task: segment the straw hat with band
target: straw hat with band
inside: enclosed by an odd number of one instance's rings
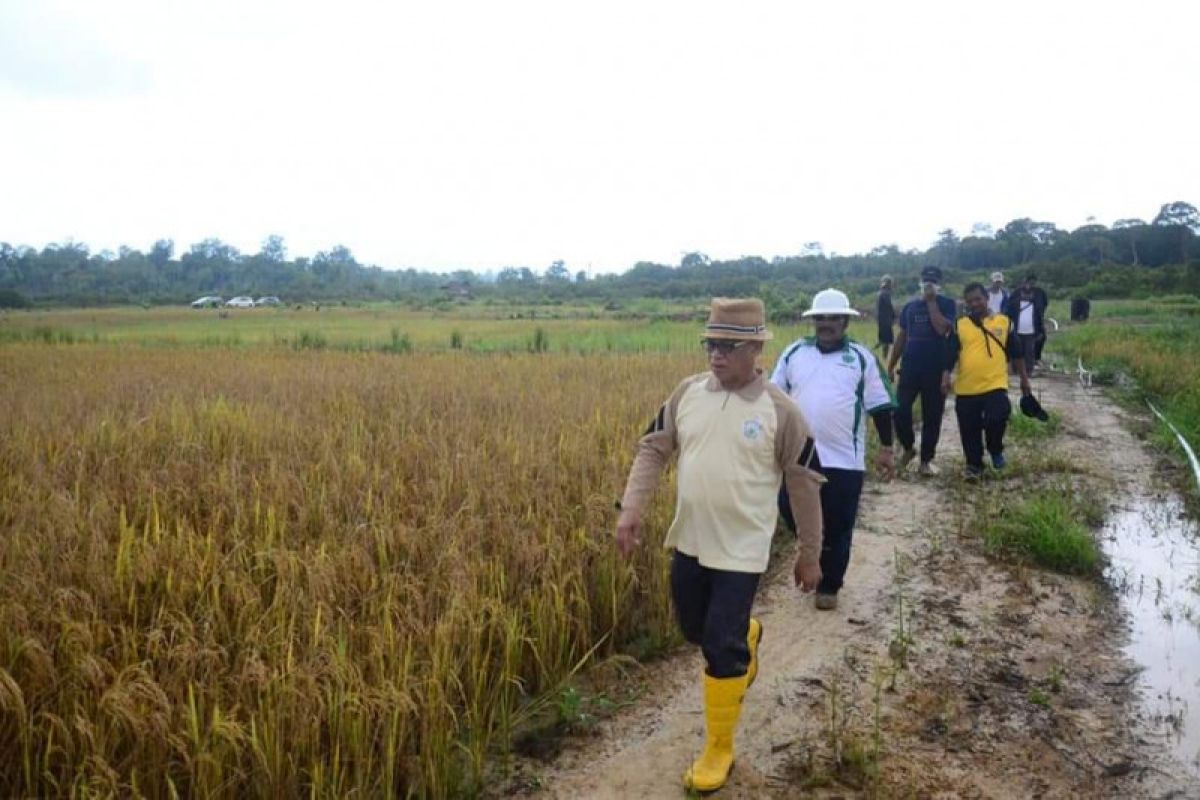
[[[764,304],[757,298],[743,299],[714,298],[711,302],[710,315],[704,330],[703,338],[742,341],[767,341],[773,338],[773,334],[766,329]]]

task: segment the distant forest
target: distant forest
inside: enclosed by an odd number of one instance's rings
[[[275,295],[290,303],[317,301],[393,301],[436,306],[472,299],[537,304],[576,302],[618,303],[635,298],[691,300],[723,295],[787,298],[835,284],[862,300],[874,292],[883,273],[895,276],[902,291],[914,285],[921,266],[934,263],[946,270],[948,284],[985,279],[993,270],[1004,270],[1011,286],[1032,269],[1053,296],[1121,297],[1182,292],[1200,294],[1200,210],[1183,201],[1166,203],[1150,221],[1133,218],[1066,231],[1049,222],[1018,218],[998,229],[979,224],[965,236],[947,228],[926,251],[903,251],[889,244],[855,256],[826,253],[819,242],[806,243],[798,254],[767,259],[756,256],[714,261],[701,252],[686,253],[676,265],[639,262],[624,273],[591,276],[558,261],[542,269],[512,266],[484,275],[462,270],[443,274],[415,269],[388,270],[358,262],[348,247],[337,246],[308,258],[289,259],[282,237],[268,236],[258,253],[248,255],[217,239],[206,239],[179,255],[172,240],[158,240],[146,251],[128,247],[96,253],[80,242],[53,243],[41,249],[0,243],[0,308],[45,305],[181,304],[203,295]]]

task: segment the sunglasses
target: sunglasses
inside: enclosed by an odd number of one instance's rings
[[[702,339],[701,343],[706,352],[710,354],[718,352],[724,355],[728,355],[747,344],[747,341],[720,340],[718,339]]]

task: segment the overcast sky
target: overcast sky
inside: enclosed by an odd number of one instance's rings
[[[0,0],[0,241],[38,246],[72,237],[98,250],[174,238],[178,249],[214,236],[252,254],[268,234],[284,235],[292,257],[346,244],[361,261],[386,267],[455,268],[543,267],[560,258],[574,269],[624,270],[640,259],[676,264],[684,251],[699,250],[715,257],[792,255],[814,239],[836,253],[862,252],[880,244],[925,248],[941,229],[1031,216],[1069,227],[1133,216],[1149,219],[1167,201],[1200,202],[1200,163],[1195,142],[1200,105],[1200,4],[1193,0],[1126,2],[621,2],[336,2]]]

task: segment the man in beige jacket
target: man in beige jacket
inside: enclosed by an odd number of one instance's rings
[[[683,777],[686,789],[709,792],[723,785],[734,762],[733,739],[744,693],[757,675],[757,650],[763,627],[750,614],[759,579],[766,568],[777,517],[776,496],[781,481],[786,483],[800,543],[793,577],[803,591],[812,591],[820,581],[821,517],[819,489],[822,478],[808,467],[816,447],[800,410],[783,391],[766,380],[756,365],[764,341],[770,340],[761,300],[714,299],[702,342],[708,354],[710,371],[684,379],[665,402],[641,438],[622,501],[616,536],[621,554],[629,556],[641,541],[642,515],[669,459],[678,451],[676,514],[664,544],[674,551],[671,569],[671,590],[677,617],[685,639],[702,648],[706,664],[703,680],[707,738],[704,751]]]

